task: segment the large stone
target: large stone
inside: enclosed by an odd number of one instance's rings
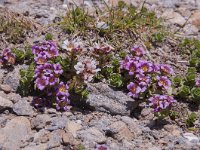
[[[76,135],[77,131],[81,129],[82,127],[82,125],[78,123],[71,121],[69,121],[66,126],[65,129],[69,132],[75,137],[76,137]]]
[[[17,115],[28,116],[33,116],[34,113],[33,108],[30,104],[29,102],[28,102],[24,99],[21,100],[14,104],[13,109],[13,110]]]
[[[98,130],[97,128],[93,127],[91,128],[79,131],[77,134],[78,134],[78,138],[79,137],[85,141],[90,142],[104,143],[106,140],[106,138],[103,133]]]
[[[138,122],[136,119],[133,119],[127,116],[123,116],[122,118],[121,116],[122,121],[127,124],[128,127],[132,133],[136,136],[137,136],[142,134],[142,131]]]
[[[46,150],[47,148],[47,144],[45,143],[43,144],[38,144],[40,145],[33,144],[35,145],[30,145],[24,148],[23,150]]]
[[[190,22],[197,27],[200,28],[200,10],[196,10],[198,11],[195,11],[191,17]]]
[[[50,149],[55,148],[55,147],[59,147],[61,145],[62,139],[62,135],[64,134],[64,130],[56,130],[52,132],[50,138],[50,139],[47,144],[49,150]]]
[[[185,18],[180,15],[180,14],[176,12],[175,13],[173,9],[167,9],[162,15],[163,18],[174,24],[180,25],[180,26],[184,25],[185,21],[186,22]]]
[[[65,117],[55,117],[51,118],[51,123],[50,121],[49,125],[46,125],[45,128],[46,129],[50,131],[53,131],[59,129],[64,129],[68,121],[68,118],[64,116]]]
[[[47,123],[50,123],[51,119],[51,117],[49,115],[45,114],[40,114],[42,115],[37,115],[36,117],[32,119],[31,124],[32,122],[32,128],[39,129],[41,129],[45,127]]]
[[[4,146],[2,147],[10,150],[19,149],[23,142],[24,141],[30,138],[31,130],[31,126],[29,120],[24,117],[16,117],[8,122],[4,128],[0,129],[0,145]]]
[[[16,91],[19,85],[20,76],[19,72],[20,68],[15,68],[13,71],[8,73],[4,79],[3,83],[8,85],[15,91]]]
[[[0,97],[0,111],[7,108],[12,108],[13,104],[11,101],[1,96]]]
[[[125,93],[124,93],[121,91],[116,91],[111,88],[107,85],[102,83],[94,83],[96,84],[92,84],[88,85],[88,89],[90,92],[89,97],[88,95],[87,103],[88,103],[97,110],[100,111],[110,113],[113,115],[118,115],[116,114],[123,115],[130,115],[131,111],[135,108],[137,107],[137,103]]]
[[[115,138],[119,141],[123,140],[121,139],[125,139],[129,141],[130,141],[135,137],[133,133],[131,133],[131,132],[125,123],[121,121],[116,121],[118,122],[113,122],[115,123],[111,124],[109,128],[110,128],[111,133],[113,133],[114,137]]]

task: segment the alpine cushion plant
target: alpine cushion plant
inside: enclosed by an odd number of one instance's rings
[[[99,67],[98,69],[97,67],[98,63],[93,59],[89,57],[81,57],[78,62],[74,67],[76,69],[76,73],[81,76],[81,77],[86,83],[92,81],[92,80],[96,73],[100,71]]]
[[[55,105],[58,110],[67,110],[67,106],[69,103],[69,94],[68,89],[69,89],[68,85],[63,82],[60,81],[60,77],[64,71],[59,63],[52,63],[54,59],[58,56],[58,50],[56,45],[51,41],[43,41],[45,42],[40,42],[32,47],[32,52],[35,56],[34,60],[35,60],[36,65],[35,70],[34,81],[36,89],[37,89],[42,92],[41,93],[41,97],[35,97],[33,101],[33,105],[37,106],[35,107],[43,106],[43,104],[54,105]]]
[[[10,49],[4,49],[0,55],[0,65],[14,65],[16,60],[16,56],[12,53]]]
[[[145,55],[145,51],[143,47],[136,45],[131,48],[131,49],[129,54],[120,62],[121,66],[121,71],[122,73],[125,77],[125,82],[127,83],[128,95],[134,98],[140,99],[140,100],[144,99],[154,110],[155,113],[161,115],[168,115],[172,106],[176,101],[170,96],[171,94],[170,90],[171,88],[171,84],[170,77],[174,74],[173,70],[169,65],[163,64],[159,64],[159,65],[149,61],[147,61],[141,58]]]

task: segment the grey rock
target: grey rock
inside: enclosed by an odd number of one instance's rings
[[[29,102],[28,102],[24,99],[21,100],[14,104],[13,109],[13,110],[17,115],[28,116],[33,116],[34,114],[33,108],[30,104]]]
[[[49,142],[47,144],[48,149],[53,149],[51,148],[59,147],[61,145],[62,139],[62,135],[64,131],[62,130],[55,130],[57,131],[53,131],[51,134],[51,136]]]
[[[42,143],[47,143],[49,140],[50,132],[48,130],[42,129],[40,131],[35,133],[34,135],[34,139],[33,142],[37,144]]]
[[[88,89],[90,92],[89,97],[88,95],[87,103],[88,103],[97,110],[99,111],[111,113],[113,115],[119,114],[120,115],[130,115],[130,113],[133,109],[137,107],[137,103],[131,98],[124,93],[120,91],[115,91],[108,86],[108,85],[101,83],[94,83],[96,84],[92,84],[88,85]]]
[[[62,116],[58,117],[55,117],[51,118],[51,122],[50,125],[48,125],[44,128],[50,131],[56,130],[59,129],[64,129],[68,121],[68,118],[64,116],[65,117],[60,117]]]
[[[19,149],[20,147],[23,143],[23,141],[27,140],[30,136],[31,132],[31,126],[29,120],[24,117],[15,117],[15,118],[9,121],[4,128],[0,129],[0,145],[1,145],[6,149]]]
[[[111,124],[109,128],[110,128],[110,132],[113,133],[114,138],[115,138],[119,141],[123,140],[121,139],[127,139],[125,140],[131,141],[135,136],[129,129],[125,123],[121,121],[116,121],[118,122],[113,122],[115,123]]]
[[[3,81],[3,77],[4,77],[5,70],[1,69],[0,70],[0,85]]]
[[[30,144],[23,149],[24,150],[43,150],[47,149],[47,144],[46,143],[35,145],[37,144],[34,143]]]
[[[82,140],[90,142],[103,143],[106,141],[106,138],[103,133],[98,130],[97,128],[93,127],[91,128],[79,131],[78,132],[77,134],[79,138],[83,139]]]
[[[128,126],[128,127],[132,133],[134,133],[135,136],[142,134],[142,130],[139,124],[138,125],[138,121],[135,119],[133,119],[127,116],[122,116],[121,118],[123,122],[127,124]]]
[[[181,26],[184,25],[185,21],[186,22],[185,18],[180,15],[179,13],[175,12],[173,11],[175,10],[169,9],[165,11],[162,15],[163,18],[169,20],[169,22],[173,23],[171,24],[176,24]]]
[[[14,103],[15,103],[22,99],[20,95],[15,93],[12,93],[6,94],[2,91],[0,91],[0,95],[1,97],[5,97]]]
[[[50,123],[51,119],[51,117],[49,115],[45,114],[40,114],[42,115],[37,115],[36,117],[32,119],[31,124],[32,124],[32,128],[39,129],[40,129],[44,128],[46,124]]]
[[[15,91],[17,91],[17,89],[19,85],[20,76],[19,71],[20,69],[19,68],[15,68],[13,71],[8,73],[4,79],[3,84],[7,84],[8,85]]]
[[[11,101],[6,98],[2,97],[1,95],[0,97],[0,110],[2,110],[8,108],[12,108],[13,104]]]
[[[183,136],[185,138],[190,142],[193,143],[198,143],[200,140],[199,138],[192,133],[184,133]]]
[[[95,126],[96,127],[102,131],[107,131],[110,124],[113,123],[110,118],[106,117],[108,116],[103,116],[98,120],[92,120],[90,123],[91,126]]]
[[[69,132],[75,137],[76,137],[77,133],[77,131],[81,129],[82,127],[82,125],[73,121],[68,121],[66,126],[65,129]]]

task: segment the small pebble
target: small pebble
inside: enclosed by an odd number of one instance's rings
[[[0,90],[4,91],[5,93],[9,93],[13,90],[12,89],[9,85],[3,84],[0,85]]]

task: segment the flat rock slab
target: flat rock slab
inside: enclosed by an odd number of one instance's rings
[[[123,115],[130,115],[131,111],[135,108],[137,107],[137,103],[130,97],[126,95],[128,94],[121,92],[123,91],[116,91],[111,88],[107,85],[103,83],[94,83],[96,84],[92,84],[88,85],[88,89],[90,92],[90,93],[87,100],[85,101],[91,106],[95,108],[95,110],[110,113],[113,115],[118,115],[116,114]]]
[[[23,142],[24,141],[28,139],[30,134],[31,134],[31,127],[30,123],[28,119],[24,117],[15,117],[15,118],[9,121],[4,128],[0,129],[0,146],[1,144],[3,148],[10,150],[19,149]]]

